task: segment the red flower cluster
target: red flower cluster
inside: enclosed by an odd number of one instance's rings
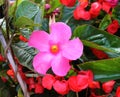
[[[98,0],[94,2],[93,1],[90,5],[89,3],[89,8],[88,5],[89,1],[87,0],[78,0],[79,4],[75,10],[74,9],[73,15],[76,20],[80,20],[81,19],[85,20],[89,20],[93,18],[95,18],[99,15],[101,10],[103,10],[108,13],[109,13],[111,8],[113,7],[111,3],[111,1],[107,0]],[[68,7],[73,7],[75,5],[76,1],[77,0],[60,0],[61,4],[62,4]],[[117,1],[114,3],[117,4]]]
[[[68,93],[70,89],[71,90],[75,92],[79,92],[87,88],[87,87],[94,88],[100,88],[100,86],[98,82],[93,81],[93,75],[92,71],[88,70],[89,71],[81,71],[77,74],[79,75],[69,77],[69,79],[67,80],[64,79],[59,77],[56,77],[50,74],[47,74],[43,77],[42,82],[43,87],[49,90],[53,89],[51,88],[53,87],[56,92],[62,95],[64,95]]]
[[[26,82],[28,86],[28,90],[31,91],[33,90],[35,93],[39,93],[40,94],[44,92],[44,87],[43,89],[42,82],[41,83],[42,79],[41,77],[37,77],[36,79],[34,78],[30,78],[26,80]]]
[[[118,21],[117,20],[113,20],[112,22],[107,28],[108,33],[113,34],[114,34],[118,31],[119,25]]]
[[[91,90],[91,94],[90,97],[108,97],[109,93],[111,93],[113,89],[115,82],[116,81],[112,80],[107,82],[102,83],[102,88],[104,92],[102,95],[98,95],[96,91],[97,90]],[[120,97],[119,95],[118,97]],[[99,87],[99,89],[100,89],[100,88]]]

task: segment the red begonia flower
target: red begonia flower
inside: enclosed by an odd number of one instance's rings
[[[68,93],[69,92],[69,88],[68,83],[66,80],[59,81],[61,80],[59,80],[55,81],[55,83],[53,85],[54,90],[58,93],[62,95],[64,95]]]
[[[101,8],[101,4],[99,2],[95,2],[91,4],[91,7],[89,11],[91,15],[92,19],[93,18],[97,17],[100,13]]]
[[[80,74],[76,76],[71,76],[68,80],[69,86],[71,90],[75,92],[79,92],[88,87],[88,77],[86,75],[82,75]]]
[[[116,93],[116,97],[120,97],[120,86],[118,87],[117,88]]]
[[[60,2],[64,5],[68,7],[73,7],[75,5],[76,1],[77,0],[60,0]]]
[[[105,93],[110,93],[112,90],[114,86],[115,82],[114,80],[110,80],[112,81],[104,82],[102,85],[102,87]]]
[[[115,20],[107,27],[107,31],[111,34],[114,34],[118,31],[119,25],[118,21],[116,20]]]
[[[38,83],[35,84],[35,93],[39,93],[40,94],[44,92],[44,89],[42,85],[38,82]]]
[[[42,82],[43,87],[49,90],[51,90],[54,82],[55,82],[55,77],[54,76],[50,74],[47,74],[43,77]]]

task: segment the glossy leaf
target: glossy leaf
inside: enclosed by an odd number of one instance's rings
[[[33,70],[32,64],[32,60],[36,53],[34,49],[28,46],[27,43],[20,42],[18,43],[14,43],[16,44],[12,45],[15,56],[16,56],[21,64],[22,65],[26,67],[31,70]]]
[[[26,17],[31,19],[32,18],[36,15],[39,10],[39,6],[38,6],[35,4],[29,1],[23,1],[18,7],[16,11],[16,17],[18,18],[22,16]]]
[[[120,65],[120,57],[116,57],[118,58],[115,58],[104,60],[95,61],[87,62],[84,63],[79,65],[79,68],[82,68],[84,70],[89,70],[89,69],[93,71],[95,79],[96,80],[100,81],[104,81],[113,80],[120,79],[120,69],[119,71]]]
[[[116,57],[120,56],[120,38],[114,35],[112,35],[105,31],[100,30],[90,25],[81,25],[83,26],[79,26],[75,29],[74,34],[75,37],[78,37],[83,41],[84,45],[91,47],[94,47],[94,48],[99,49],[107,52],[110,57]],[[97,46],[95,47],[96,46],[94,45],[99,45]]]
[[[118,20],[120,24],[120,5],[118,6],[116,6],[112,11],[112,16],[113,18]]]
[[[99,25],[99,27],[101,30],[105,30],[107,27],[111,22],[111,18],[109,14],[105,16],[102,20]]]

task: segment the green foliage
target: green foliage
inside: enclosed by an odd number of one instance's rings
[[[105,30],[110,23],[111,23],[111,19],[110,15],[107,14],[102,20],[99,25],[99,27],[101,30]]]
[[[29,1],[23,1],[18,7],[16,11],[16,18],[18,18],[22,16],[26,17],[30,19],[31,19],[38,13],[39,9],[39,7],[35,4]]]
[[[120,38],[116,36],[112,35],[107,32],[100,30],[90,25],[81,25],[83,26],[79,26],[75,29],[74,34],[75,37],[78,37],[83,41],[84,45],[94,48],[95,48],[106,51],[107,54],[108,52],[109,57],[116,57],[120,56],[120,46],[119,41],[120,43]]]
[[[3,0],[0,0],[0,7],[3,3]]]
[[[17,44],[16,42],[13,46],[12,44],[13,50],[20,63],[24,66],[33,71],[32,62],[34,55],[35,57],[36,51],[34,49],[27,45],[27,43],[19,42]]]
[[[83,69],[84,70],[89,70],[89,69],[93,71],[95,79],[96,80],[100,81],[104,81],[113,80],[120,79],[120,69],[119,71],[120,65],[120,57],[116,58],[115,58],[104,60],[93,61],[87,62],[84,63],[79,65],[79,67]]]
[[[116,6],[112,11],[112,17],[117,20],[118,20],[120,24],[120,5]]]

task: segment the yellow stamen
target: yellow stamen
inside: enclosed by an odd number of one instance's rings
[[[60,50],[59,49],[57,45],[52,45],[50,50],[51,50],[52,53],[56,53]]]

